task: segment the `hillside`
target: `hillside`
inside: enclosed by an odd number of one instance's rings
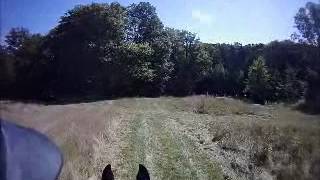
[[[263,179],[316,179],[320,177],[320,117],[303,114],[283,105],[271,105],[265,106],[250,104],[230,98],[219,98],[200,96],[193,96],[184,98],[163,97],[159,98],[133,98],[85,103],[61,105],[48,105],[28,104],[17,102],[1,102],[1,117],[38,130],[46,134],[58,144],[64,153],[65,162],[62,174],[60,179],[99,179],[103,168],[108,163],[112,164],[116,179],[134,179],[140,162],[148,168],[152,179],[249,179],[253,177]]]

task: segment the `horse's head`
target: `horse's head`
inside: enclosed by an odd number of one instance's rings
[[[140,164],[139,163],[139,168],[138,173],[136,177],[137,180],[150,180],[150,177],[148,171],[145,166],[144,166]],[[111,166],[109,163],[104,169],[102,175],[102,179],[100,180],[114,180],[114,176],[112,171]]]

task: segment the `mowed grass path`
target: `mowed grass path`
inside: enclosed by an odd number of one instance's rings
[[[136,99],[135,105],[132,105],[133,115],[129,127],[128,134],[123,137],[123,142],[127,142],[121,149],[121,156],[127,160],[122,162],[121,166],[128,170],[118,176],[122,179],[134,179],[137,172],[137,164],[140,163],[145,165],[149,168],[152,179],[221,179],[222,175],[221,171],[216,163],[210,159],[204,151],[202,152],[192,140],[185,134],[182,131],[180,123],[183,119],[176,119],[178,112],[168,110],[166,106],[170,104],[160,99]]]
[[[263,106],[249,104],[229,98],[217,98],[201,96],[194,97],[180,98],[163,97],[159,98],[130,98],[108,101],[63,105],[51,105],[47,106],[14,102],[1,102],[1,117],[38,130],[46,134],[56,142],[64,153],[65,164],[60,179],[82,179],[99,180],[104,166],[111,163],[116,179],[135,179],[139,164],[144,164],[148,169],[152,179],[255,179],[313,179],[319,177],[320,157],[320,121],[319,116],[306,115],[281,105]]]

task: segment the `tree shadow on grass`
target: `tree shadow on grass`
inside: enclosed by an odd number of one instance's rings
[[[313,115],[320,115],[320,110],[305,103],[301,103],[296,106],[292,108],[295,110],[297,110],[306,114]]]
[[[12,102],[18,102],[34,104],[49,105],[63,105],[72,104],[85,103],[89,103],[98,101],[111,100],[115,99],[117,98],[105,97],[93,97],[95,98],[89,97],[63,97],[65,98],[46,99],[28,98],[6,98],[0,99],[3,102],[1,103]]]
[[[20,98],[14,97],[8,98],[0,98],[1,103],[18,102],[33,104],[50,105],[64,105],[73,104],[86,103],[90,103],[100,101],[113,100],[126,98],[141,97],[150,97],[148,96],[66,96],[62,97],[50,98],[43,99],[45,98]],[[151,96],[154,97],[156,96]]]

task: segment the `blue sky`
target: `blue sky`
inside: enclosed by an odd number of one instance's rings
[[[165,26],[181,29],[185,29],[197,33],[201,41],[214,43],[218,42],[223,43],[228,43],[239,42],[243,44],[254,43],[267,43],[273,40],[281,40],[288,39],[295,30],[294,25],[294,16],[300,7],[304,6],[309,0],[147,0],[156,7],[159,16]],[[27,28],[32,32],[45,34],[58,23],[59,19],[67,10],[72,8],[78,4],[87,4],[93,2],[113,2],[109,0],[1,0],[0,23],[1,21],[1,41],[10,28],[23,26]],[[123,5],[128,5],[134,2],[139,2],[139,0],[117,0]],[[314,2],[318,2],[318,0],[310,0]]]

